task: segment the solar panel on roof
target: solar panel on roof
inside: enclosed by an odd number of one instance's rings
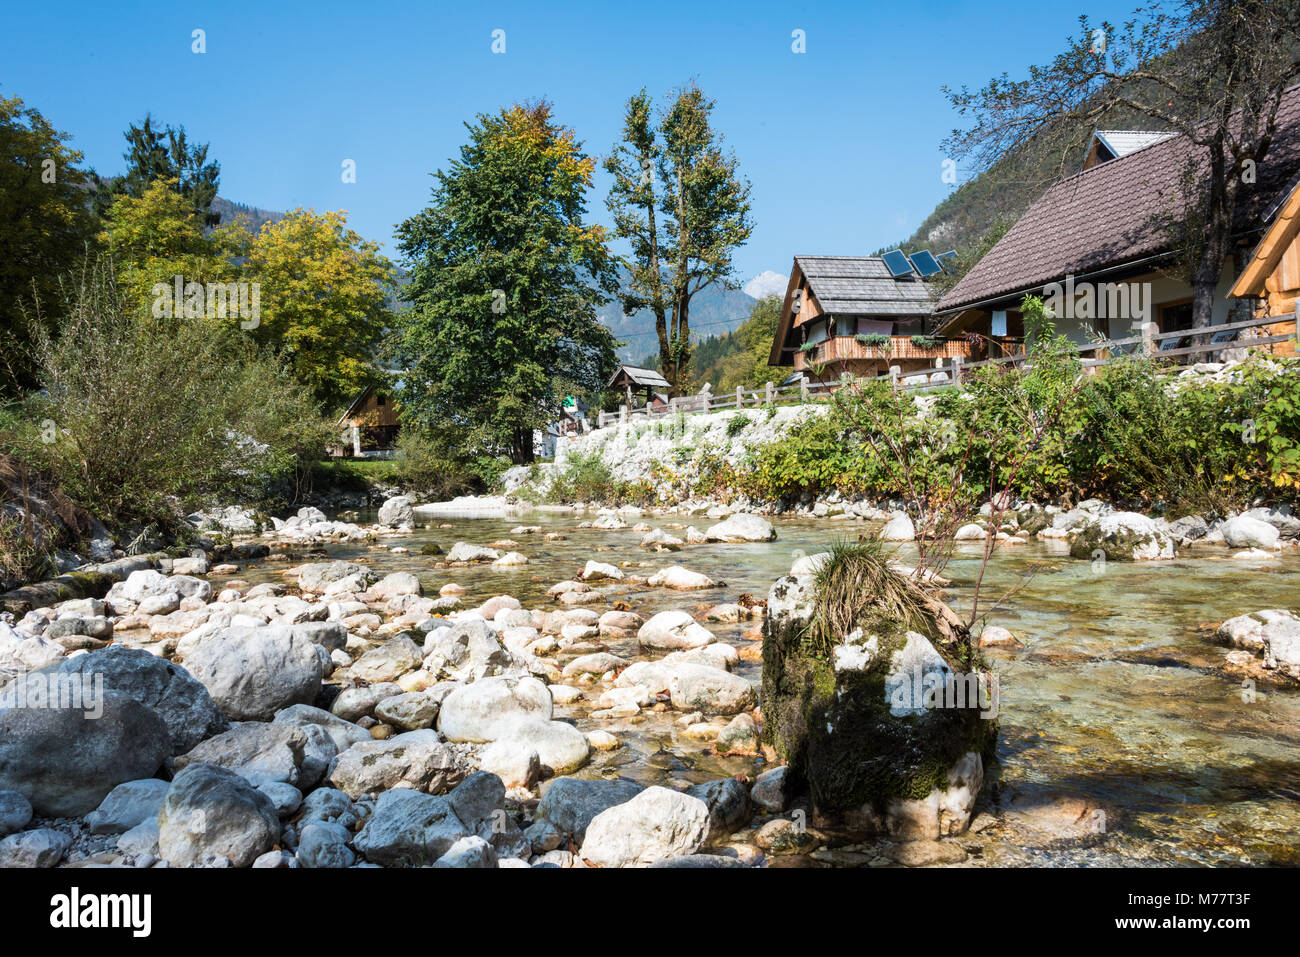
[[[915,252],[909,257],[912,265],[920,276],[925,277],[940,272],[942,268],[934,256],[928,250]]]
[[[951,250],[946,252],[939,254],[937,258],[942,268],[946,270],[957,258],[957,250]]]
[[[907,256],[902,253],[900,248],[883,254],[882,259],[893,278],[897,278],[911,274],[913,270],[912,265]]]

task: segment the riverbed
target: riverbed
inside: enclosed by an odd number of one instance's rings
[[[986,652],[998,680],[1000,720],[997,760],[976,812],[990,812],[997,822],[979,832],[966,865],[1300,865],[1300,693],[1261,686],[1253,694],[1223,668],[1224,650],[1210,639],[1215,626],[1229,617],[1266,608],[1291,608],[1300,557],[1292,550],[1267,558],[1236,559],[1226,549],[1163,562],[1102,564],[1072,559],[1059,542],[1035,542],[997,550],[981,586],[981,607],[1002,599],[987,621],[1010,629],[1023,644]],[[429,595],[451,581],[466,587],[465,608],[502,593],[515,596],[528,608],[554,608],[545,589],[578,574],[589,559],[615,564],[639,562],[645,575],[669,564],[681,564],[726,584],[704,593],[618,586],[608,595],[645,617],[675,607],[695,613],[746,594],[761,598],[796,559],[867,530],[861,521],[777,520],[773,543],[690,545],[675,553],[653,553],[639,547],[642,533],[577,527],[595,514],[525,511],[509,517],[433,519],[435,527],[384,540],[383,550],[360,545],[328,546],[329,557],[363,561],[378,572],[413,571]],[[717,756],[675,724],[675,714],[644,711],[632,719],[591,719],[581,704],[556,711],[585,731],[600,729],[614,733],[624,746],[594,755],[578,777],[604,776],[680,786],[765,768],[761,759]],[[436,568],[437,556],[420,556],[419,549],[432,541],[449,550],[458,540],[481,545],[512,538],[530,563],[514,568],[479,567]],[[1063,800],[1089,816],[1066,837],[1024,826],[1007,809]],[[983,555],[980,543],[960,546],[944,574],[953,581],[945,599],[965,618]],[[705,624],[720,639],[748,651],[733,670],[758,684],[760,669],[753,623]],[[283,564],[264,562],[241,569],[238,577],[253,581],[282,581]],[[662,514],[644,519],[677,535],[689,523],[704,528],[709,520]],[[631,658],[641,655],[634,639],[609,641],[609,651]],[[898,546],[899,561],[915,562],[914,546]],[[510,534],[519,525],[541,526],[533,535]],[[386,551],[404,545],[409,555]]]

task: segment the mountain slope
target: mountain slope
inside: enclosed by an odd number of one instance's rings
[[[734,331],[748,318],[756,299],[741,290],[728,290],[716,285],[702,290],[691,301],[690,327],[693,339],[697,340]],[[619,360],[636,364],[648,355],[657,354],[658,346],[653,313],[647,308],[630,315],[624,314],[620,303],[613,300],[598,311],[598,320],[611,329],[617,339],[625,344],[617,350]],[[626,273],[620,271],[620,282],[626,282]]]

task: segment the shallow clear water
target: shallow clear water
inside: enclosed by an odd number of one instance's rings
[[[1008,838],[990,838],[979,861],[986,864],[1300,864],[1300,693],[1260,688],[1253,703],[1244,701],[1240,681],[1220,669],[1224,651],[1209,640],[1213,628],[1228,617],[1265,608],[1290,608],[1300,557],[1291,552],[1264,560],[1236,560],[1223,554],[1157,563],[1109,563],[1100,568],[1071,558],[1058,543],[1037,543],[998,551],[984,578],[983,604],[1019,586],[989,618],[1021,637],[1024,647],[988,653],[1000,681],[1001,721],[992,799],[1022,789],[1083,795],[1106,809],[1105,838],[1047,850]],[[638,546],[641,533],[576,528],[584,516],[531,512],[512,517],[447,520],[450,525],[383,542],[411,548],[409,556],[354,546],[330,546],[331,558],[362,558],[379,572],[414,570],[430,593],[452,580],[465,586],[467,607],[498,594],[512,594],[529,607],[552,607],[543,592],[557,581],[578,575],[587,560],[644,563],[646,573],[675,562],[726,583],[722,589],[691,593],[627,586],[611,596],[645,616],[673,607],[696,611],[747,593],[762,598],[795,559],[865,530],[863,523],[806,520],[776,521],[779,539],[766,544],[690,546],[674,554],[648,553]],[[646,782],[693,782],[760,768],[754,760],[709,755],[704,744],[684,737],[672,713],[646,713],[627,721],[591,720],[580,710],[566,710],[584,730],[602,728],[618,735],[625,747],[596,755],[583,776],[618,775]],[[485,544],[513,537],[531,564],[513,569],[433,567],[437,559],[417,554],[424,542]],[[944,574],[954,581],[946,599],[963,617],[968,613],[982,549],[963,545]],[[752,623],[707,625],[721,639],[743,648]],[[542,534],[510,536],[510,529],[523,523],[566,534],[563,541],[544,541]],[[668,515],[645,519],[657,527],[712,524],[708,520]],[[266,563],[240,572],[248,580],[276,579],[282,566]],[[743,660],[736,671],[758,682],[760,664]],[[635,642],[612,642],[611,652],[635,657]],[[899,560],[914,561],[914,549],[902,545]]]

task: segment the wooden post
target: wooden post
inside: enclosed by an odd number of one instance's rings
[[[626,403],[630,410],[633,406],[633,397],[631,385],[630,384],[625,387]]]
[[[624,404],[620,406],[619,415],[619,419],[620,425],[625,425],[628,418],[629,409],[628,405]]]
[[[774,403],[774,382],[768,381],[765,385],[765,396],[766,406],[771,407]]]
[[[1300,298],[1297,298],[1294,319],[1295,333],[1295,338],[1299,344],[1300,342]]]
[[[706,390],[699,392],[700,402],[700,410],[705,413],[709,413],[710,403],[710,392]]]
[[[743,408],[743,386],[737,386],[736,393],[736,408],[739,409]]]
[[[800,378],[800,400],[801,404],[806,404],[808,401],[808,381],[806,376]]]
[[[1144,355],[1151,356],[1155,354],[1156,350],[1154,337],[1157,327],[1155,323],[1149,321],[1143,323],[1141,327],[1142,343],[1142,348]]]
[[[889,374],[891,382],[891,387],[893,391],[897,392],[900,385],[900,376],[901,370],[899,366],[895,365],[891,365],[889,368]]]
[[[953,383],[957,385],[960,381],[962,372],[962,360],[961,356],[954,356],[952,359],[952,375]]]

